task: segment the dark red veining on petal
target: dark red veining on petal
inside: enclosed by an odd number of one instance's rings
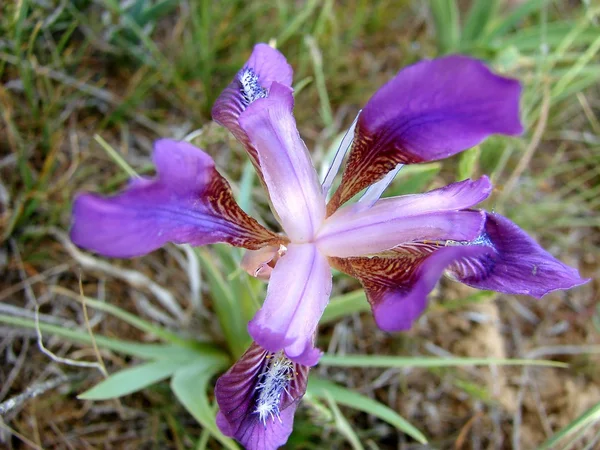
[[[254,250],[261,248],[268,245],[278,245],[287,243],[287,239],[268,230],[261,225],[253,218],[246,214],[239,206],[235,200],[228,182],[218,172],[215,168],[212,168],[211,181],[204,194],[204,200],[215,213],[215,215],[222,217],[234,224],[239,228],[239,236],[233,236],[227,241],[232,245],[249,249]]]

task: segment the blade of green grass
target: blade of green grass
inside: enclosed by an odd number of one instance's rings
[[[152,359],[165,358],[185,355],[192,356],[196,353],[193,350],[174,345],[156,344],[146,344],[107,337],[95,334],[94,336],[97,344],[100,348],[114,351],[126,355],[143,359]],[[75,343],[84,344],[92,344],[92,340],[87,331],[67,328],[41,322],[39,322],[39,329],[43,332],[52,334]],[[23,328],[36,329],[36,324],[34,320],[25,318],[4,315],[0,315],[0,323]],[[217,348],[206,344],[202,344],[211,349]]]
[[[197,254],[205,276],[210,287],[211,295],[213,299],[213,305],[229,348],[233,356],[236,358],[242,355],[250,343],[250,338],[247,331],[242,309],[229,284],[215,265],[212,254],[205,248],[194,248]]]
[[[504,17],[492,20],[492,24],[489,31],[485,34],[484,39],[488,42],[505,35],[513,28],[517,26],[524,19],[534,12],[539,10],[547,4],[555,0],[528,0],[520,4]]]
[[[546,441],[537,449],[540,450],[544,450],[552,448],[564,439],[581,429],[591,424],[600,423],[600,403],[598,403],[587,410],[577,418]]]
[[[600,49],[600,36],[598,36],[580,57],[577,61],[569,70],[555,85],[552,89],[551,94],[552,97],[558,97],[565,89],[580,73],[596,55]]]
[[[135,170],[124,160],[120,154],[113,149],[111,145],[106,142],[99,134],[95,134],[94,139],[107,153],[116,163],[119,167],[129,175],[129,177],[135,178],[139,178],[139,176]]]
[[[364,450],[359,438],[352,426],[340,410],[329,391],[325,391],[324,393],[334,418],[336,428],[348,441],[354,450]]]
[[[194,341],[185,339],[176,334],[142,319],[138,316],[130,313],[112,304],[100,301],[87,297],[83,297],[71,291],[59,288],[56,288],[56,291],[66,295],[93,308],[107,313],[131,325],[140,330],[154,335],[166,341],[179,346],[189,348],[196,348],[198,343]]]
[[[466,151],[465,151],[460,155],[457,170],[457,181],[468,179],[474,177],[475,173],[476,172],[480,154],[480,146],[476,146]]]
[[[465,42],[475,41],[482,35],[489,23],[496,13],[499,5],[499,0],[474,0],[469,10],[462,32],[462,40]]]
[[[370,311],[370,306],[367,301],[366,296],[363,290],[357,290],[350,293],[331,298],[331,299],[324,312],[319,323],[324,324],[334,322],[351,314],[361,312]]]
[[[450,52],[457,48],[460,38],[460,19],[458,6],[456,0],[430,0],[430,7],[435,29],[438,49],[441,54]]]
[[[331,367],[368,367],[372,368],[376,367],[381,368],[422,367],[426,368],[435,367],[452,367],[501,365],[504,366],[532,366],[555,367],[565,368],[570,366],[562,362],[543,360],[513,359],[481,358],[459,358],[415,357],[380,356],[376,355],[350,355],[346,356],[330,355],[323,355],[319,363]]]
[[[223,435],[216,425],[215,419],[215,415],[208,399],[209,384],[211,379],[225,367],[215,365],[208,365],[203,362],[182,369],[176,372],[172,378],[171,383],[171,389],[180,402],[197,421],[228,449],[237,450],[238,448],[234,441]]]
[[[276,41],[278,46],[281,46],[302,28],[312,15],[316,7],[320,4],[320,0],[309,0],[305,5],[303,9],[293,15],[293,20],[282,29],[281,33],[277,36]]]
[[[362,411],[379,418],[389,423],[401,431],[409,435],[422,444],[427,444],[427,438],[415,427],[390,408],[372,399],[336,384],[330,381],[312,375],[309,377],[308,392],[315,397],[327,400],[329,396],[337,403],[343,405]]]
[[[333,114],[331,109],[331,105],[327,89],[323,67],[323,60],[322,53],[317,44],[316,40],[311,36],[307,35],[305,38],[305,42],[309,49],[314,72],[316,86],[319,97],[321,115],[325,127],[328,128],[333,124]]]

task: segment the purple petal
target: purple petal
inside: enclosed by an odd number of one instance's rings
[[[251,145],[248,137],[239,124],[238,120],[241,113],[255,100],[268,96],[272,83],[277,82],[286,86],[291,87],[293,72],[291,67],[280,52],[266,44],[262,43],[256,45],[249,59],[230,84],[217,99],[212,110],[212,115],[214,120],[227,128],[245,147],[253,163],[262,177],[255,148]]]
[[[424,214],[416,216],[403,217],[399,216],[363,215],[351,221],[324,226],[316,241],[320,251],[331,257],[345,257],[373,255],[407,242],[429,240],[437,241],[444,240],[469,240],[479,235],[484,222],[483,214],[478,211],[450,211]]]
[[[257,150],[262,173],[274,208],[278,215],[282,226],[292,241],[298,243],[310,241],[325,217],[325,199],[307,148],[298,133],[292,112],[293,106],[293,98],[291,89],[274,81],[268,98],[256,100],[240,117],[240,124]]]
[[[265,301],[262,307],[248,325],[249,333],[256,342],[264,348],[272,352],[284,350],[287,357],[295,362],[308,366],[315,365],[322,353],[314,347],[313,341],[318,322],[328,302],[332,286],[332,276],[328,261],[317,249],[315,245],[306,244],[300,245],[290,244],[286,254],[280,259],[272,272]]]
[[[340,187],[327,207],[330,214],[359,191],[380,179],[399,163],[414,163],[442,159],[478,144],[488,136],[495,133],[518,135],[523,131],[519,118],[519,100],[521,89],[518,81],[494,75],[482,62],[463,56],[455,55],[417,63],[404,69],[374,94],[360,114],[355,134],[355,139]]]
[[[387,250],[403,243],[420,240],[471,240],[480,234],[484,221],[484,216],[479,211],[460,211],[482,201],[489,196],[492,188],[488,178],[483,177],[476,181],[467,180],[425,193],[383,199],[377,202],[369,209],[363,209],[361,204],[355,204],[342,208],[326,220],[317,237],[316,242],[320,250],[328,256],[342,257],[359,256],[378,253]]]
[[[536,242],[514,223],[499,214],[487,213],[485,228],[485,233],[473,244],[493,248],[493,252],[482,257],[463,259],[452,266],[451,274],[460,281],[476,288],[496,291],[511,294],[522,294],[540,298],[551,291],[569,289],[586,283],[590,280],[581,278],[577,270],[566,265],[555,258],[541,247]]]
[[[414,321],[420,316],[427,306],[427,296],[433,289],[447,266],[460,258],[469,257],[477,257],[491,252],[491,249],[480,246],[459,246],[436,249],[434,248],[423,251],[405,251],[392,258],[381,257],[336,259],[334,265],[343,271],[359,279],[364,287],[368,300],[371,305],[376,323],[384,331],[401,331],[410,329]]]
[[[80,194],[74,202],[71,238],[76,245],[111,257],[130,257],[143,255],[160,247],[168,242],[201,245],[218,242],[227,242],[236,246],[254,249],[271,244],[278,245],[282,238],[267,230],[242,211],[236,203],[227,182],[216,170],[210,156],[188,143],[163,139],[156,142],[153,158],[157,169],[157,176],[154,180],[142,179],[133,180],[124,192],[107,198],[94,194]]]
[[[217,416],[217,424],[223,433],[237,440],[249,450],[275,449],[285,444],[292,430],[294,415],[298,403],[306,391],[308,367],[297,365],[284,358],[281,354],[272,355],[254,342],[246,353],[223,375],[216,381],[215,394],[220,410]],[[260,411],[266,412],[266,416],[261,417]],[[270,410],[274,416],[267,414]]]

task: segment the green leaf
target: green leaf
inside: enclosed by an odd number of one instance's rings
[[[140,390],[157,382],[164,380],[179,370],[192,364],[196,366],[200,364],[206,367],[227,367],[229,360],[226,354],[217,349],[207,348],[202,354],[183,348],[172,348],[170,352],[163,354],[160,359],[134,367],[125,369],[113,374],[89,390],[77,396],[82,399],[93,400],[101,400],[120,397]]]
[[[480,146],[476,146],[472,148],[463,152],[460,157],[457,169],[457,180],[461,181],[462,180],[469,179],[473,177],[476,171],[480,153]]]
[[[357,290],[350,293],[334,297],[329,302],[319,323],[322,324],[333,322],[339,319],[358,312],[370,311],[370,306],[363,290]]]
[[[394,181],[385,191],[384,197],[388,197],[408,194],[419,193],[424,190],[440,171],[442,166],[438,161],[434,163],[418,164],[404,166]]]
[[[319,362],[320,364],[332,367],[368,367],[372,368],[376,367],[380,368],[421,367],[447,367],[470,366],[506,365],[515,366],[537,366],[556,367],[567,368],[568,364],[554,361],[542,360],[512,359],[482,358],[449,358],[427,357],[405,357],[389,356],[367,355],[350,355],[346,356],[330,355],[323,355]]]
[[[498,8],[498,0],[474,0],[470,8],[462,34],[462,38],[463,42],[476,41],[481,36],[496,12]]]
[[[456,0],[430,0],[430,6],[435,28],[438,48],[440,53],[447,53],[457,48],[460,39],[459,10]]]
[[[420,443],[424,444],[428,443],[426,437],[415,427],[390,408],[372,399],[329,381],[321,379],[316,376],[312,375],[309,377],[308,392],[314,396],[326,400],[330,397],[338,403],[364,412],[377,417],[389,423],[401,431],[409,435]]]
[[[247,332],[246,323],[243,316],[243,312],[239,302],[232,289],[231,282],[225,279],[215,264],[213,255],[205,248],[194,248],[198,255],[201,266],[210,288],[211,295],[213,299],[213,305],[230,351],[235,358],[241,356],[251,342]]]
[[[175,395],[181,403],[196,420],[228,449],[237,450],[238,448],[234,441],[223,435],[216,425],[214,413],[208,398],[209,383],[212,377],[224,368],[223,366],[213,365],[213,366],[202,363],[197,363],[190,366],[186,367],[176,372],[171,381],[171,388]]]
[[[262,293],[265,283],[262,281],[250,276],[241,268],[240,264],[242,257],[241,249],[232,247],[224,244],[216,244],[211,248],[216,254],[222,268],[223,277],[231,291],[232,296],[235,300],[235,313],[241,317],[238,321],[241,328],[238,331],[239,335],[246,339],[246,347],[250,343],[246,325],[254,316],[262,304],[256,293],[258,292]],[[264,298],[262,294],[260,299]]]
[[[162,380],[166,379],[182,367],[190,364],[189,359],[181,360],[177,361],[165,359],[161,359],[122,370],[110,376],[92,388],[79,395],[77,398],[87,400],[103,400],[121,397],[128,394],[134,393]]]

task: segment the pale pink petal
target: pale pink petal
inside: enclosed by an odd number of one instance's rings
[[[483,177],[476,181],[467,180],[425,193],[383,199],[377,202],[370,209],[363,209],[363,205],[357,204],[344,207],[328,218],[319,232],[315,242],[323,253],[329,256],[346,257],[370,255],[384,251],[406,242],[428,240],[471,240],[478,236],[484,223],[484,213],[477,211],[463,211],[483,200],[491,193],[491,185],[487,177]]]
[[[273,269],[275,260],[279,255],[280,246],[267,246],[257,250],[247,250],[244,255],[239,265],[250,275],[257,278],[265,280],[269,279]]]
[[[318,322],[328,302],[332,286],[332,276],[328,261],[317,249],[315,245],[302,245],[290,244],[286,253],[278,262],[272,273],[265,302],[248,326],[249,332],[253,339],[264,348],[272,352],[284,350],[287,357],[297,363],[309,366],[315,365],[320,356],[320,351],[314,348],[314,336]]]
[[[292,112],[293,106],[292,89],[275,82],[271,86],[269,97],[256,100],[240,116],[239,120],[242,127],[249,137],[258,154],[258,158],[273,206],[286,233],[292,241],[298,243],[311,241],[325,216],[325,199],[307,148],[298,133]]]

